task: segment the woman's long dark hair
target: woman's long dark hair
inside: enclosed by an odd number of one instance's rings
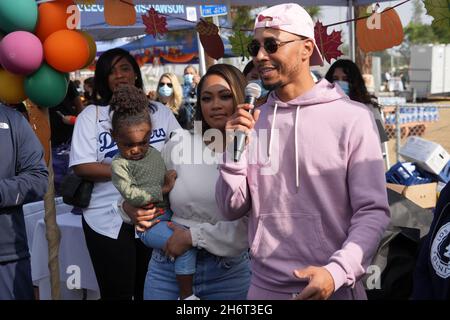
[[[333,63],[326,74],[325,77],[330,83],[334,82],[333,77],[334,73],[337,68],[341,68],[347,76],[349,84],[350,90],[349,95],[350,99],[356,101],[360,102],[364,104],[374,104],[372,97],[368,92],[363,79],[359,68],[353,61],[345,59],[341,59]]]
[[[226,81],[230,87],[232,93],[234,106],[244,103],[245,97],[245,87],[247,82],[244,76],[241,71],[237,68],[231,65],[225,64],[215,64],[210,67],[206,73],[201,79],[197,87],[197,101],[195,113],[195,120],[202,122],[202,129],[203,133],[210,128],[204,118],[201,108],[201,94],[204,83],[206,78],[211,75],[218,75]]]
[[[131,56],[129,52],[123,49],[119,48],[115,48],[107,51],[102,54],[97,61],[94,79],[94,84],[95,92],[98,93],[101,98],[100,103],[102,105],[108,105],[110,102],[113,93],[109,87],[108,78],[111,73],[113,67],[113,61],[116,57],[120,57],[118,61],[121,59],[126,59],[131,65],[136,75],[135,86],[140,89],[143,89],[143,82],[141,74],[140,68],[135,59]]]

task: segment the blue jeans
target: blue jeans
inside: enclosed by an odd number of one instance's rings
[[[157,218],[162,221],[142,233],[140,232],[137,233],[142,242],[148,247],[155,249],[163,249],[164,246],[173,233],[173,230],[169,228],[167,224],[170,220],[173,214],[170,209],[166,209],[164,215]],[[192,248],[176,258],[174,262],[175,266],[174,272],[178,275],[191,275],[195,273],[196,258],[197,252],[196,248]]]
[[[194,275],[194,284],[193,288],[194,294],[202,300],[245,300],[250,282],[250,276],[249,259],[247,251],[243,252],[239,257],[219,257],[211,254],[205,250],[197,250],[196,272]],[[144,286],[144,300],[177,300],[179,296],[179,287],[175,276],[174,265],[162,250],[153,250]]]

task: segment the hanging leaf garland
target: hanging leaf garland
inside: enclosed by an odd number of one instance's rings
[[[143,22],[146,27],[146,33],[152,35],[156,39],[157,35],[163,35],[167,33],[168,32],[167,25],[166,17],[159,15],[159,14],[154,8],[150,8],[146,15],[142,15]]]
[[[316,43],[322,55],[327,62],[331,64],[331,59],[336,59],[343,54],[338,48],[342,43],[341,39],[341,35],[342,31],[333,31],[329,36],[327,32],[327,27],[324,27],[320,21],[317,21],[315,27],[314,27]]]
[[[229,40],[232,47],[231,49],[233,53],[237,56],[241,56],[243,62],[246,58],[251,58],[247,49],[248,45],[252,40],[252,38],[250,35],[246,35],[239,27],[235,30],[234,31],[234,35],[229,37]]]
[[[396,10],[388,7],[382,13],[374,13],[369,19],[361,19],[356,22],[356,38],[360,49],[366,53],[380,51],[402,44],[404,36],[403,29],[400,18],[397,13]],[[378,23],[374,23],[372,24],[370,19],[373,17],[373,22],[375,22],[378,18]]]
[[[223,42],[221,38],[218,33],[220,29],[214,24],[201,19],[197,24],[196,29],[199,34],[200,40],[203,47],[206,53],[211,57],[215,59],[219,59],[223,57],[224,53],[224,47]]]
[[[427,10],[427,14],[433,17],[432,25],[438,28],[446,29],[444,28],[450,28],[450,0],[425,0],[424,3],[425,7]]]

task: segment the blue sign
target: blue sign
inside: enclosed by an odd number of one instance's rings
[[[213,16],[226,15],[227,13],[227,7],[224,3],[223,5],[201,5],[200,8],[200,13],[202,17],[209,17]]]

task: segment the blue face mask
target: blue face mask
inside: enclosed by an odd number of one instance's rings
[[[167,85],[163,85],[165,86],[159,87],[158,93],[162,96],[165,97],[169,97],[171,96],[173,92],[173,88],[169,88]]]
[[[349,83],[348,81],[343,81],[337,80],[333,82],[337,84],[338,84],[347,96],[348,96],[350,92],[350,88]]]
[[[260,97],[264,97],[268,95],[270,91],[264,88],[263,84],[261,79],[256,79],[258,80],[253,80],[249,82],[254,83],[255,83],[259,85],[261,88],[261,93]]]
[[[184,83],[187,84],[191,84],[193,81],[194,75],[190,74],[185,74],[184,77]]]

